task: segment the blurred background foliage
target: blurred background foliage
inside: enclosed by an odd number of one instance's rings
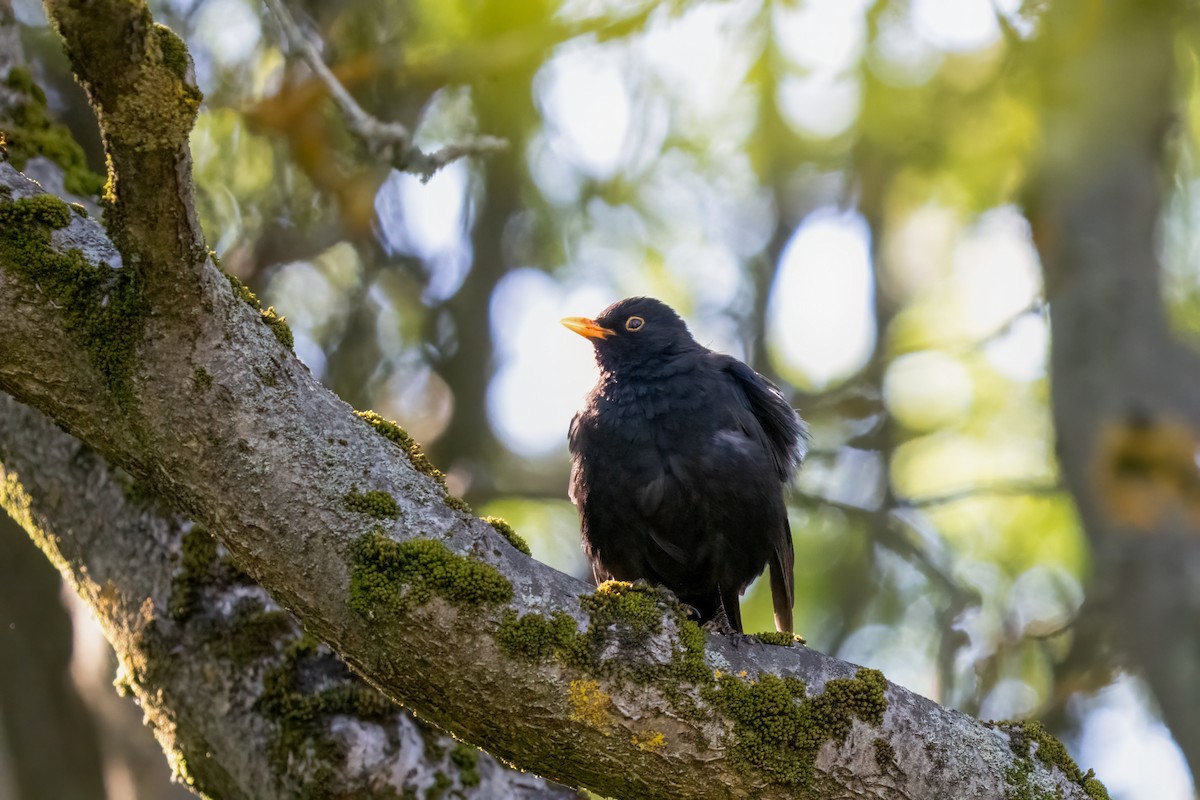
[[[1034,54],[1044,2],[1036,0],[526,0],[287,0],[341,82],[371,115],[408,124],[426,149],[485,133],[509,140],[505,152],[454,163],[425,183],[372,160],[264,7],[254,0],[153,0],[152,12],[187,41],[206,100],[192,138],[201,221],[224,266],[287,316],[304,363],[349,403],[397,419],[421,441],[476,511],[504,516],[528,539],[536,558],[583,578],[575,512],[566,498],[566,425],[594,377],[589,345],[556,325],[561,315],[592,314],[623,295],[654,294],[681,310],[702,342],[745,359],[777,381],[813,426],[814,451],[789,498],[797,555],[797,625],[813,648],[884,670],[891,680],[982,718],[1040,717],[1106,782],[1114,798],[1192,798],[1192,777],[1141,680],[1116,659],[1103,634],[1074,624],[1087,593],[1090,549],[1058,479],[1047,399],[1047,323],[1037,254],[1019,205],[1021,185],[1040,154],[1039,111],[1047,103]],[[1161,235],[1169,304],[1182,336],[1200,337],[1197,30],[1178,30],[1179,119]],[[37,3],[17,0],[24,42],[53,108],[102,165],[94,124]],[[743,601],[748,629],[771,628],[769,590],[755,585]]]

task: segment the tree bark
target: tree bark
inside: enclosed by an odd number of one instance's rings
[[[195,219],[186,138],[197,100],[182,43],[152,25],[144,5],[126,0],[52,0],[47,4],[100,120],[111,164],[108,239],[98,225],[44,195],[6,164],[0,165],[0,389],[42,412],[216,535],[238,566],[373,685],[449,732],[534,772],[617,797],[850,797],[995,798],[1017,790],[1080,799],[1103,791],[1035,727],[989,726],[887,683],[878,675],[796,645],[774,646],[749,638],[704,635],[671,599],[646,587],[608,586],[596,591],[523,555],[492,526],[465,513],[396,428],[363,419],[317,383],[286,347],[286,328],[236,294],[208,257]],[[97,457],[65,445],[59,461],[19,443],[2,445],[4,501],[109,624],[130,688],[160,712],[155,725],[168,751],[185,753],[191,774],[220,796],[257,796],[259,784],[243,786],[239,761],[271,737],[242,705],[211,710],[226,721],[200,731],[186,725],[204,714],[161,688],[163,680],[201,680],[193,656],[201,641],[177,649],[162,646],[169,626],[174,532],[149,526],[144,535],[125,542],[93,528],[55,529],[34,500],[39,491],[65,492],[62,470]],[[239,693],[260,678],[232,651],[229,670],[212,678]],[[84,482],[75,497],[96,518],[115,501]],[[252,600],[255,619],[272,608],[254,586],[230,581]],[[265,625],[271,643],[288,635],[278,617]],[[200,616],[222,613],[219,600],[202,597]],[[283,655],[294,662],[312,654],[306,645]]]

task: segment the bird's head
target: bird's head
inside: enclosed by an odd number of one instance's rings
[[[632,297],[613,303],[593,319],[582,317],[567,317],[560,322],[571,330],[591,340],[595,348],[598,361],[603,368],[614,369],[698,347],[684,322],[674,310],[659,300],[648,297]]]

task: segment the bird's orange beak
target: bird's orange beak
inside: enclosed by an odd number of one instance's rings
[[[561,320],[561,324],[578,334],[590,339],[604,339],[613,335],[613,331],[601,326],[591,319],[583,317],[568,317]]]

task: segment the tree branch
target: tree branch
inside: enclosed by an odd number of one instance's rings
[[[441,168],[463,157],[506,149],[509,143],[503,138],[485,135],[476,136],[442,148],[434,153],[427,153],[413,145],[411,132],[401,122],[384,122],[369,114],[360,106],[325,63],[315,44],[301,29],[282,0],[265,0],[283,32],[287,42],[298,49],[305,62],[324,86],[344,117],[349,128],[367,147],[372,154],[396,169],[415,174],[426,182]]]
[[[94,611],[117,651],[123,688],[135,695],[181,781],[215,798],[290,798],[306,794],[358,796],[390,787],[396,792],[453,789],[470,798],[574,797],[576,793],[500,766],[493,758],[428,727],[351,674],[328,649],[303,636],[299,625],[221,554],[208,532],[165,510],[129,479],[37,412],[0,393],[0,504],[9,509]]]

